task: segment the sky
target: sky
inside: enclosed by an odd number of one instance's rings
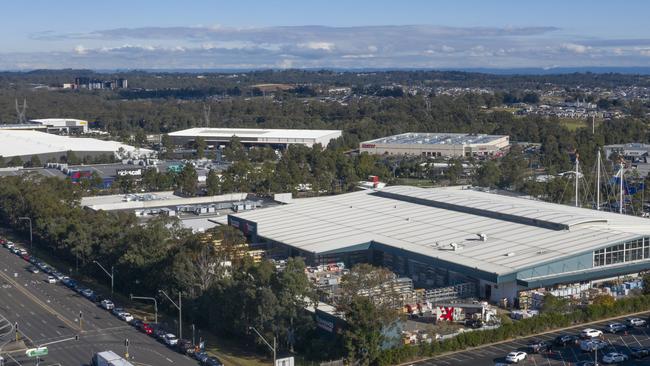
[[[256,0],[129,0],[92,1],[84,0],[23,0],[0,2],[0,70],[17,70],[75,68],[106,69],[225,69],[348,68],[422,68],[426,69],[473,68],[640,67],[650,66],[650,28],[646,20],[650,11],[650,1],[632,0],[618,2],[599,0],[530,1],[490,0],[392,0]]]

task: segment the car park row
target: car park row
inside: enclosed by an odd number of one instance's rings
[[[591,328],[582,329],[579,334],[575,335],[571,334],[562,334],[557,336],[552,340],[530,340],[524,350],[520,349],[515,351],[509,352],[504,359],[506,364],[518,363],[524,361],[530,354],[545,353],[551,355],[554,347],[560,347],[564,348],[577,345],[582,353],[594,353],[594,359],[600,355],[600,361],[604,364],[618,364],[627,361],[631,358],[638,359],[643,359],[650,356],[650,347],[628,347],[629,354],[620,351],[613,347],[604,338],[605,332],[615,334],[621,332],[626,333],[633,328],[646,328],[649,321],[636,317],[626,319],[625,323],[619,322],[613,322],[606,325],[603,330]],[[580,361],[575,365],[586,366],[598,366],[594,361]],[[497,361],[497,365],[502,364]]]
[[[116,306],[112,301],[68,276],[65,275],[52,266],[32,255],[25,249],[5,238],[0,237],[0,244],[24,260],[29,263],[28,271],[34,274],[45,273],[44,281],[51,284],[59,283],[67,287],[105,310],[109,311],[119,319],[131,325],[141,332],[153,337],[170,348],[199,361],[202,365],[215,366],[222,365],[222,363],[218,358],[208,355],[200,345],[194,345],[191,341],[183,339],[178,339],[176,335],[166,330],[162,325],[151,323],[138,319],[121,307]]]

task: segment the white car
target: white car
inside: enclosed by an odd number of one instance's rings
[[[595,338],[603,336],[603,332],[601,330],[591,329],[593,328],[588,328],[581,331],[580,336],[582,338]]]
[[[517,363],[526,359],[527,355],[527,353],[522,351],[513,351],[515,352],[510,352],[505,358],[506,361],[512,363]]]
[[[119,314],[118,317],[120,319],[127,322],[130,322],[134,320],[134,318],[130,313],[126,312],[123,312]]]
[[[631,326],[636,327],[641,327],[646,325],[646,320],[639,318],[630,318],[625,321]]]
[[[102,300],[100,304],[102,308],[106,309],[107,310],[111,310],[115,308],[114,304],[111,300],[105,299],[106,300]]]
[[[612,352],[603,356],[602,361],[607,364],[618,363],[622,362],[627,361],[629,357],[627,355],[620,353],[616,352]]]
[[[166,345],[170,346],[174,346],[178,343],[178,339],[174,334],[170,333],[169,333],[165,335],[163,339]]]
[[[55,284],[57,281],[57,279],[53,276],[48,276],[47,278],[47,282],[51,284]]]

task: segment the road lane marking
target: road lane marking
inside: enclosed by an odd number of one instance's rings
[[[7,282],[11,283],[21,292],[31,300],[56,317],[67,325],[74,329],[78,329],[78,327],[73,323],[56,311],[42,301],[40,299],[24,288],[20,286],[16,286],[17,284],[13,279],[6,274],[0,271],[0,277],[3,277]]]

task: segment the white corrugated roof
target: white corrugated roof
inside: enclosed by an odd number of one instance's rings
[[[56,135],[43,132],[27,130],[0,130],[0,156],[6,157],[21,156],[26,156],[70,151],[89,152],[116,152],[121,148],[127,152],[139,150],[132,146],[113,141],[107,141],[90,138],[80,138]],[[151,153],[151,150],[143,149],[139,149],[144,154]]]
[[[425,189],[405,186],[391,186],[378,193],[363,191],[333,196],[293,200],[292,204],[252,211],[233,215],[257,223],[257,235],[310,252],[322,253],[372,241],[499,274],[506,274],[541,263],[590,251],[609,244],[650,234],[650,220],[641,218],[471,190],[454,188]],[[457,251],[445,250],[453,241],[463,248]],[[478,240],[479,232],[488,236],[486,243]],[[421,199],[417,204],[406,199]]]
[[[280,139],[287,138],[299,138],[316,139],[325,137],[336,133],[340,134],[341,130],[317,130],[295,129],[261,129],[239,128],[192,128],[188,129],[169,133],[170,136],[185,137],[193,137],[197,136],[204,137],[229,138],[233,136],[255,138],[276,138]]]

